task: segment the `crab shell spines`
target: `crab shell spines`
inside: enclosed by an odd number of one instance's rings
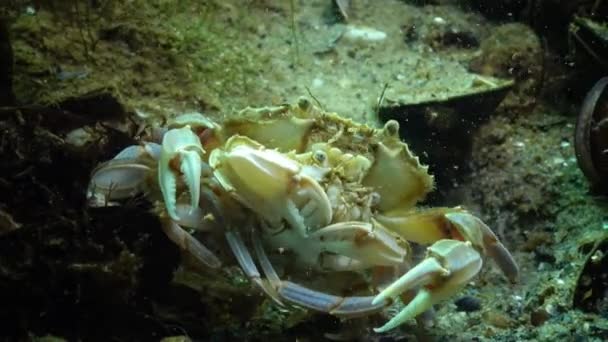
[[[315,122],[313,119],[306,119],[294,117],[280,116],[277,117],[257,120],[253,118],[247,118],[239,117],[225,121],[222,129],[226,136],[239,135],[246,136],[266,146],[275,148],[282,152],[286,152],[293,151],[302,152],[306,149],[308,137]]]
[[[427,193],[433,189],[434,179],[428,172],[428,167],[422,165],[417,157],[412,154],[407,145],[399,138],[399,123],[391,119],[380,130],[333,113],[321,111],[305,100],[306,105],[267,107],[258,109],[248,108],[224,123],[226,135],[237,134],[246,136],[269,148],[285,153],[292,151],[299,153],[322,151],[327,157],[327,163],[333,172],[342,175],[346,181],[358,181],[363,185],[374,189],[380,196],[379,208],[381,211],[402,210],[413,208],[416,203],[424,199]]]

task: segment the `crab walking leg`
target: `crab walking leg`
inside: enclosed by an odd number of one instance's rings
[[[372,303],[374,296],[340,297],[313,290],[289,281],[283,281],[278,291],[279,295],[289,301],[307,308],[339,316],[352,317],[363,316],[379,312],[391,302],[385,300],[377,303]]]
[[[377,312],[381,310],[388,305],[389,301],[383,301],[372,305],[373,296],[351,297],[344,297],[334,296],[310,289],[289,281],[281,281],[271,264],[263,248],[261,241],[255,235],[252,237],[255,250],[265,275],[273,287],[268,287],[262,280],[258,271],[254,264],[253,260],[246,249],[238,233],[227,232],[226,234],[229,243],[235,254],[245,273],[279,304],[284,305],[280,298],[283,298],[291,302],[307,308],[335,315],[353,317],[366,315]]]
[[[393,298],[408,290],[421,286],[421,288],[416,296],[402,311],[383,326],[374,330],[378,332],[388,331],[428,310],[435,304],[459,292],[479,271],[482,265],[481,255],[472,246],[470,242],[443,239],[437,242],[427,249],[427,258],[404,275],[394,283],[377,295],[372,304],[383,302],[388,298]]]
[[[261,241],[253,231],[252,234],[252,240],[256,254],[261,266],[264,273],[266,277],[274,288],[278,288],[281,284],[281,281],[276,271],[272,265],[266,253],[265,253],[263,245]]]
[[[201,200],[199,204],[201,208],[205,208],[209,211],[220,226],[221,227],[227,227],[227,221],[222,213],[228,212],[224,206],[218,198],[213,192],[213,191],[204,186],[200,190]]]
[[[264,250],[261,240],[252,232],[252,239],[257,257],[259,261],[263,271],[271,286],[272,290],[271,298],[278,304],[281,306],[285,305],[276,291],[281,285],[281,281],[276,271],[272,265]]]
[[[227,231],[225,235],[228,243],[234,255],[245,274],[269,296],[276,302],[282,305],[282,301],[280,300],[276,290],[265,281],[262,278],[251,256],[238,232]]]
[[[167,236],[182,249],[188,252],[198,260],[210,268],[219,268],[222,264],[215,254],[206,247],[190,234],[181,227],[173,220],[167,219],[162,224],[163,229]]]

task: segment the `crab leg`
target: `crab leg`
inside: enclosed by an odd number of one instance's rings
[[[266,277],[274,288],[278,288],[281,284],[281,281],[276,271],[272,265],[265,251],[261,241],[253,231],[252,234],[252,240],[256,254],[261,266],[264,273]]]
[[[343,316],[352,317],[368,315],[380,311],[391,302],[386,300],[373,303],[374,296],[364,296],[344,297],[336,296],[310,289],[289,281],[283,281],[278,291],[279,295],[289,301],[307,308],[339,316]]]
[[[227,231],[225,235],[229,245],[244,273],[270,297],[281,305],[283,304],[274,288],[265,281],[262,278],[251,256],[238,232]]]
[[[371,304],[375,296],[366,296],[344,297],[336,296],[313,290],[289,281],[281,281],[269,260],[258,237],[253,234],[252,238],[255,250],[265,275],[272,286],[269,286],[263,281],[251,257],[238,233],[228,232],[226,234],[229,244],[233,250],[238,261],[245,273],[272,298],[281,305],[284,305],[280,298],[283,298],[291,302],[307,308],[335,315],[353,317],[366,315],[377,312],[381,310],[390,303],[390,300],[384,300]]]
[[[162,224],[163,229],[167,236],[182,249],[188,252],[198,260],[207,266],[213,268],[219,268],[222,264],[215,254],[206,247],[190,234],[181,227],[173,220],[167,219]]]
[[[461,290],[479,271],[482,265],[481,255],[472,246],[470,242],[443,239],[437,242],[427,249],[427,258],[404,275],[376,296],[371,304],[378,304],[384,302],[389,298],[393,298],[406,291],[421,287],[417,294],[398,315],[394,317],[382,327],[373,329],[377,332],[385,332],[394,328],[408,320],[414,318],[430,308],[435,304],[451,296]]]

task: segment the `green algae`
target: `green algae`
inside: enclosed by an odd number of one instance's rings
[[[12,27],[18,76],[14,80],[16,96],[23,103],[37,102],[52,103],[64,98],[103,87],[113,87],[132,109],[158,110],[158,104],[165,103],[168,108],[172,106],[216,110],[234,105],[230,99],[239,94],[251,93],[255,85],[252,79],[261,60],[257,50],[237,43],[242,37],[242,24],[226,15],[227,7],[219,2],[202,3],[194,1],[180,1],[177,7],[167,1],[133,1],[122,5],[106,6],[89,21],[76,21],[64,11],[43,8],[34,15],[18,17]],[[86,71],[86,77],[67,80],[58,77],[58,69],[73,71]],[[218,18],[235,21],[235,25],[218,25]],[[90,38],[82,39],[83,30]]]

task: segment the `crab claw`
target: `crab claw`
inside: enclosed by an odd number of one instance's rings
[[[157,159],[159,145],[152,143],[146,143],[142,146],[138,145],[129,146],[121,151],[111,160],[101,164],[94,169],[92,173],[88,189],[89,205],[94,206],[107,205],[107,201],[124,199],[142,191],[146,178],[150,173],[151,167]]]
[[[310,238],[319,240],[318,246],[325,252],[331,253],[335,255],[344,256],[363,263],[365,265],[385,265],[389,266],[402,263],[409,252],[406,245],[401,243],[375,222],[375,224],[363,222],[350,221],[336,223],[320,229],[311,234]]]
[[[327,225],[331,221],[332,215],[331,204],[325,192],[316,179],[318,175],[305,168],[298,162],[275,150],[267,149],[262,145],[244,136],[233,136],[226,143],[223,149],[216,149],[210,154],[209,162],[219,183],[227,190],[240,202],[271,223],[279,223],[284,219],[293,227],[306,234],[309,229],[314,230]]]
[[[429,309],[435,304],[451,296],[461,290],[481,269],[482,263],[480,254],[472,246],[470,242],[444,239],[438,241],[427,249],[427,258],[385,289],[374,298],[372,305],[383,302],[389,298],[393,298],[406,291],[420,287],[416,296],[407,304],[405,308],[382,327],[373,329],[377,332],[386,332],[415,317]]]
[[[199,139],[191,130],[189,126],[181,128],[168,130],[163,137],[158,173],[159,183],[167,211],[170,217],[175,220],[179,220],[179,216],[176,208],[177,176],[181,175],[183,180],[187,187],[190,194],[191,204],[192,209],[198,207],[200,196],[200,179],[202,171],[202,155],[204,151]]]
[[[510,253],[486,224],[478,218],[464,211],[450,212],[444,215],[465,239],[482,250],[485,254],[492,258],[500,269],[511,282],[515,283],[519,276],[519,269],[514,259]]]
[[[492,258],[500,269],[511,282],[516,282],[519,276],[519,269],[513,257],[488,226],[481,220],[460,207],[453,208],[437,208],[424,211],[405,214],[397,211],[376,215],[376,219],[384,226],[400,235],[407,240],[422,244],[430,244],[441,239],[452,239],[470,241],[475,248]]]

